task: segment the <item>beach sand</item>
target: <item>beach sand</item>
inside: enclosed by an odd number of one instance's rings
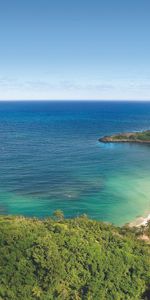
[[[140,216],[142,217],[138,217],[132,222],[130,222],[129,226],[132,227],[136,226],[134,227],[146,226],[147,224],[150,220],[150,214],[146,217],[144,217]]]

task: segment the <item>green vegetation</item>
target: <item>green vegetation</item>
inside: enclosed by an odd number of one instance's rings
[[[64,219],[62,211],[57,211],[54,215],[54,219],[50,218],[42,220],[33,218],[15,217],[4,216],[0,217],[0,300],[29,300],[33,299],[50,300],[56,299],[65,300],[69,299],[76,300],[82,299],[89,300],[104,300],[149,299],[148,293],[149,293],[148,287],[150,282],[150,261],[149,244],[139,239],[140,234],[139,229],[130,229],[126,226],[122,228],[118,228],[104,223],[90,220],[85,215],[74,219]],[[150,232],[149,227],[145,229],[148,236]]]
[[[117,139],[122,140],[137,141],[150,141],[150,130],[142,132],[129,133],[125,134],[121,134],[113,136],[112,135],[112,139],[116,140]]]
[[[108,143],[111,142],[130,142],[145,143],[143,142],[148,143],[150,143],[150,130],[147,130],[147,131],[131,133],[125,133],[109,136],[105,136],[99,139],[100,142]]]

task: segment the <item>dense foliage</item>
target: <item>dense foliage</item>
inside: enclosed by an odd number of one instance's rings
[[[32,219],[28,219],[21,217],[0,217],[0,300],[27,300],[36,299],[47,300],[58,299],[62,300],[73,299],[105,300],[148,299],[148,287],[150,279],[150,266],[149,245],[137,237],[138,233],[126,228],[119,228],[99,222],[90,220],[85,216],[73,219],[63,219],[63,214],[57,211],[53,219],[49,218],[44,220]]]

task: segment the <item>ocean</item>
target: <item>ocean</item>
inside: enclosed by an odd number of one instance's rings
[[[90,218],[113,223],[117,225],[121,225],[131,221],[140,215],[147,215],[150,211],[150,144],[104,144],[97,141],[101,136],[117,133],[150,129],[150,102],[86,101],[32,101],[8,102],[2,101],[0,105],[0,214],[6,214],[42,217],[51,216],[55,210],[62,209],[66,218],[87,214]]]

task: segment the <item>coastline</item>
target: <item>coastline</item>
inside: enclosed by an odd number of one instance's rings
[[[129,223],[129,227],[135,227],[146,226],[150,220],[150,213],[145,217],[141,217],[143,216],[138,217],[133,221]]]
[[[147,131],[137,132],[131,132],[121,133],[109,136],[106,136],[99,138],[99,142],[108,143],[143,143],[141,144],[145,143],[150,144],[150,130],[145,130]]]
[[[144,130],[146,131],[141,131],[131,132],[121,133],[108,136],[104,136],[98,139],[99,142],[104,143],[129,143],[150,144],[150,130]],[[132,221],[124,225],[128,225],[130,227],[137,227],[146,226],[150,220],[150,213],[146,216],[139,216],[137,217]]]

